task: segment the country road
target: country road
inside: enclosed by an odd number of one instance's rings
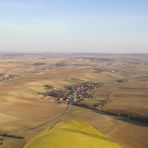
[[[64,119],[72,108],[73,106],[70,102],[67,106],[66,110],[64,111],[66,112],[64,112],[53,119],[48,120],[48,121],[41,124],[35,127],[34,127],[24,130],[19,131],[15,133],[15,132],[9,134],[14,135],[19,135],[24,137],[28,134],[32,132],[37,132],[42,130],[50,125],[55,123]]]
[[[39,125],[35,127],[24,130],[16,131],[18,132],[4,133],[0,133],[0,148],[1,148],[1,147],[3,144],[5,137],[14,138],[19,140],[20,138],[20,140],[24,139],[27,135],[29,135],[40,132],[41,131],[50,125],[56,124],[55,123],[65,119],[65,118],[71,109],[72,109],[73,106],[70,102],[67,106],[67,107],[64,113],[63,113],[59,115],[53,119],[49,120],[46,122]]]

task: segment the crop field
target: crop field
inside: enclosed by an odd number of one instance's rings
[[[1,55],[0,58],[0,136],[3,140],[0,139],[0,147],[6,145],[5,147],[8,148],[15,139],[10,138],[16,136],[25,138],[20,142],[14,142],[20,148],[26,143],[27,143],[41,131],[58,121],[65,120],[63,119],[79,120],[87,122],[94,127],[105,136],[124,148],[148,148],[148,142],[146,137],[148,137],[148,59],[148,55],[136,54],[125,54],[121,55],[107,54],[74,54],[60,55]],[[66,92],[69,98],[65,97],[64,93],[62,95],[58,93]],[[92,84],[98,84],[98,87],[93,87]],[[72,102],[69,109],[68,102]],[[15,146],[10,147],[14,148]]]
[[[109,147],[112,148],[119,148],[121,147],[111,141],[106,137],[88,124],[85,123],[85,122],[73,120],[67,120],[57,123],[51,127],[48,128],[44,131],[38,135],[38,136],[25,146],[25,148],[46,148],[51,147],[60,148],[58,147],[64,148],[69,147],[74,148],[78,146],[82,148],[88,148],[92,146],[92,144],[94,148],[102,147],[105,148]]]

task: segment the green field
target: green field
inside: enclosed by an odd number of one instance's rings
[[[22,138],[17,138],[9,137],[5,137],[5,138],[2,148],[22,148],[24,146],[25,142],[26,141]]]
[[[101,133],[88,124],[82,121],[71,120],[67,120],[65,121],[59,122],[52,126],[48,128],[42,132],[37,136],[29,143],[24,147],[27,148],[50,148],[48,147],[55,148],[100,148],[119,148],[119,146],[111,141]]]

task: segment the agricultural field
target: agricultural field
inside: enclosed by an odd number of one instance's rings
[[[148,134],[148,55],[136,54],[125,54],[121,55],[115,54],[67,54],[35,55],[1,55],[0,58],[0,147],[11,148],[21,148],[40,132],[45,129],[56,123],[67,119],[72,120],[78,120],[86,122],[93,126],[96,130],[116,143],[123,148],[148,148],[148,142],[147,140]]]
[[[92,146],[92,144],[94,148],[102,147],[119,148],[121,147],[115,143],[111,141],[106,137],[88,124],[85,123],[85,122],[73,120],[64,120],[66,121],[56,123],[51,127],[47,128],[46,130],[41,133],[29,143],[24,147],[29,148],[45,148],[52,147],[59,148],[59,147],[63,148],[68,147],[75,148],[77,144],[79,146],[88,148]],[[75,140],[74,138],[75,136]]]

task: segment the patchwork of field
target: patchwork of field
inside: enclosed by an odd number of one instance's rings
[[[6,55],[0,56],[0,72],[1,76],[0,83],[0,135],[4,134],[25,135],[25,138],[28,139],[27,134],[23,134],[28,130],[31,129],[56,118],[66,112],[67,104],[53,102],[51,96],[43,97],[43,93],[47,91],[45,86],[50,86],[57,90],[64,90],[66,86],[70,86],[87,82],[100,83],[103,85],[95,90],[95,98],[87,98],[74,105],[65,118],[80,119],[88,122],[104,134],[108,136],[118,144],[125,148],[144,148],[148,147],[148,142],[146,137],[148,137],[148,91],[148,55],[129,55],[127,54],[123,55],[101,54],[76,54],[74,55]]]

